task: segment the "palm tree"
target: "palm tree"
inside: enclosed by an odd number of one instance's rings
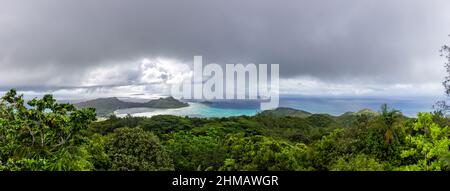
[[[391,144],[394,141],[395,137],[394,125],[399,119],[401,115],[401,114],[399,110],[391,109],[388,108],[387,104],[382,104],[381,108],[381,112],[380,116],[383,123],[387,129],[384,136],[385,140],[387,144]]]

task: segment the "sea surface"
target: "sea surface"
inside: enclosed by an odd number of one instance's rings
[[[290,97],[281,97],[279,106],[303,110],[313,113],[325,113],[337,116],[349,111],[355,112],[367,108],[375,111],[379,111],[380,106],[385,103],[390,107],[400,110],[404,115],[412,117],[415,116],[419,112],[428,112],[433,111],[433,105],[440,99],[431,97],[421,98],[322,98]],[[259,109],[260,103],[255,101],[215,101],[211,103],[189,102],[190,106],[182,108],[172,109],[133,108],[117,110],[115,114],[120,117],[125,116],[129,114],[133,116],[145,116],[150,117],[156,115],[171,115],[197,117],[225,117],[245,115],[250,116],[254,115],[262,111]]]

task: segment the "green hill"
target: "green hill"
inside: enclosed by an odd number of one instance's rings
[[[308,112],[291,108],[284,107],[280,107],[272,110],[266,110],[260,113],[259,115],[270,115],[280,117],[288,116],[295,117],[305,118],[311,116],[312,114]]]
[[[190,105],[181,101],[174,99],[176,98],[170,97],[162,98],[143,103],[129,102],[122,101],[115,97],[111,97],[109,98],[100,98],[79,103],[75,104],[78,108],[95,108],[97,115],[102,116],[106,116],[111,114],[115,111],[119,109],[134,108],[140,107],[157,108],[177,108],[186,107]]]
[[[355,113],[357,115],[363,115],[361,114],[372,116],[378,116],[379,114],[379,113],[370,109],[366,109],[368,108],[364,109],[363,109]]]
[[[326,126],[326,124],[337,123],[344,127],[351,126],[355,121],[357,116],[362,115],[366,115],[370,118],[375,117],[379,115],[379,113],[374,111],[370,109],[363,109],[357,112],[347,112],[339,116],[334,116],[327,114],[314,114],[306,111],[289,108],[285,107],[282,107],[271,110],[265,110],[257,115],[262,116],[285,117],[293,117],[313,119],[315,120],[309,120],[317,126]]]
[[[182,102],[170,96],[171,97],[161,98],[160,98],[156,100],[152,100],[143,104],[142,107],[159,108],[178,108],[185,107],[189,106],[189,104]]]
[[[355,112],[347,112],[341,115],[336,117],[336,121],[345,127],[348,127],[352,125],[356,122],[357,117],[361,115],[365,115],[370,118],[371,118],[375,117],[379,115],[379,113],[370,109],[366,108]]]

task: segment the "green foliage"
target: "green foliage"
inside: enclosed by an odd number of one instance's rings
[[[308,144],[316,140],[320,139],[327,130],[330,121],[334,121],[330,117],[321,115],[313,115],[309,117],[305,118],[291,117],[277,117],[269,116],[265,117],[258,115],[255,120],[259,122],[263,128],[261,128],[261,132],[267,136],[285,139],[296,142],[300,142]],[[313,120],[318,118],[324,122],[313,122]]]
[[[46,95],[41,99],[34,99],[28,102],[28,107],[26,106],[22,95],[17,95],[16,90],[10,90],[2,99],[0,103],[0,161],[2,161],[4,170],[89,170],[93,166],[86,160],[85,150],[80,147],[84,143],[85,139],[81,132],[86,129],[91,122],[95,120],[95,111],[92,109],[87,109],[77,110],[73,105],[67,104],[59,104],[53,99],[51,95]]]
[[[287,116],[291,117],[295,117],[304,118],[309,116],[313,114],[310,113],[305,111],[293,109],[291,108],[285,108],[281,107],[273,110],[267,110],[260,113],[258,115],[262,116],[283,117],[287,117]]]
[[[402,163],[402,159],[400,153],[404,146],[405,133],[403,127],[404,123],[402,118],[394,116],[398,114],[397,112],[381,109],[387,113],[378,115],[358,114],[352,116],[354,117],[352,125],[348,127],[335,129],[330,134],[325,136],[320,140],[314,143],[310,157],[315,168],[319,170],[331,170],[333,165],[340,159],[342,164],[342,160],[354,155],[361,154],[376,159],[387,167],[392,166],[397,166]],[[395,136],[389,137],[389,141],[386,141],[386,132],[389,131]]]
[[[430,113],[419,113],[417,121],[407,130],[412,131],[406,137],[407,143],[411,146],[407,149],[402,151],[401,156],[404,158],[412,159],[415,163],[408,165],[399,168],[405,170],[423,170],[427,171],[432,170],[446,170],[449,168],[448,163],[444,158],[449,155],[450,141],[449,137],[450,133],[450,129],[448,126],[442,127],[433,121],[433,115]]]
[[[190,133],[185,132],[181,131],[176,133],[171,134],[171,138],[166,143],[171,156],[174,160],[175,170],[179,170],[183,171],[190,170],[188,171],[203,170],[216,170],[220,168],[225,158],[225,153],[220,144],[219,138],[214,136],[197,136]]]
[[[139,126],[146,130],[155,132],[156,134],[160,135],[176,131],[192,129],[192,124],[190,120],[186,118],[176,117],[177,116],[163,115],[159,115],[157,116],[153,116],[152,118],[143,120],[137,125]]]
[[[156,136],[150,132],[146,132],[140,128],[119,128],[114,131],[108,139],[108,140],[105,144],[105,149],[107,154],[110,158],[111,164],[110,170],[129,171],[148,171],[173,170],[173,166],[172,161],[164,148],[161,144]]]
[[[312,114],[287,108],[265,112],[252,117],[245,116],[222,118],[196,118],[161,115],[149,118],[128,116],[121,118],[111,115],[108,119],[95,122],[95,110],[86,108],[79,110],[69,104],[58,104],[49,94],[40,99],[34,99],[27,102],[12,89],[0,101],[0,170],[18,171],[23,170],[110,170],[114,171],[123,170],[145,171],[176,170],[182,171],[237,170],[263,171],[270,170],[326,170],[349,171],[410,170],[449,170],[450,158],[449,146],[450,119],[440,112],[430,113],[419,113],[417,119],[404,117],[399,111],[383,105],[379,114],[367,109],[356,113],[349,112],[337,117],[325,114]]]
[[[278,170],[276,171],[285,170],[304,170],[304,166],[307,147],[303,144],[299,143],[295,144],[291,144],[285,141],[274,140],[274,139],[262,136],[245,137],[240,134],[235,135],[229,135],[225,141],[224,146],[228,154],[228,156],[221,170],[242,170],[255,171]]]
[[[359,155],[348,157],[346,157],[338,159],[336,163],[332,165],[330,170],[337,171],[381,171],[385,170],[385,169],[384,165],[379,163],[375,158],[363,154],[359,154]]]
[[[329,170],[331,165],[338,159],[344,156],[349,155],[358,151],[357,144],[357,140],[353,138],[346,135],[347,131],[343,129],[337,129],[330,133],[329,135],[325,136],[320,140],[314,143],[313,146],[312,151],[310,155],[310,159],[313,163],[313,167],[318,170]]]
[[[395,132],[395,125],[400,117],[400,111],[394,109],[390,110],[389,109],[386,103],[381,106],[381,112],[380,119],[384,126],[386,127],[386,131],[384,135],[386,143],[391,144],[392,144],[394,140],[396,135]]]
[[[89,160],[94,167],[95,170],[100,170],[102,171],[109,170],[111,166],[111,162],[109,157],[107,153],[106,154],[105,144],[108,139],[106,137],[99,134],[93,134],[90,138],[89,143],[86,147],[87,150],[89,154]]]

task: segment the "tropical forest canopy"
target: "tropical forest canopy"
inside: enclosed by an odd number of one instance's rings
[[[25,102],[22,95],[18,95],[14,89],[2,97],[0,105],[0,170],[7,170],[137,170],[142,171],[175,170],[209,171],[214,170],[226,171],[243,170],[257,171],[276,170],[288,171],[322,170],[449,170],[450,154],[449,150],[450,120],[440,112],[428,113],[419,113],[416,118],[406,118],[401,112],[383,105],[378,112],[363,111],[335,116],[323,114],[315,114],[284,108],[264,112],[252,117],[247,116],[223,118],[194,118],[163,115],[151,117],[130,117],[118,118],[113,115],[103,121],[96,121],[95,109],[78,109],[70,104],[60,104],[50,95]]]

